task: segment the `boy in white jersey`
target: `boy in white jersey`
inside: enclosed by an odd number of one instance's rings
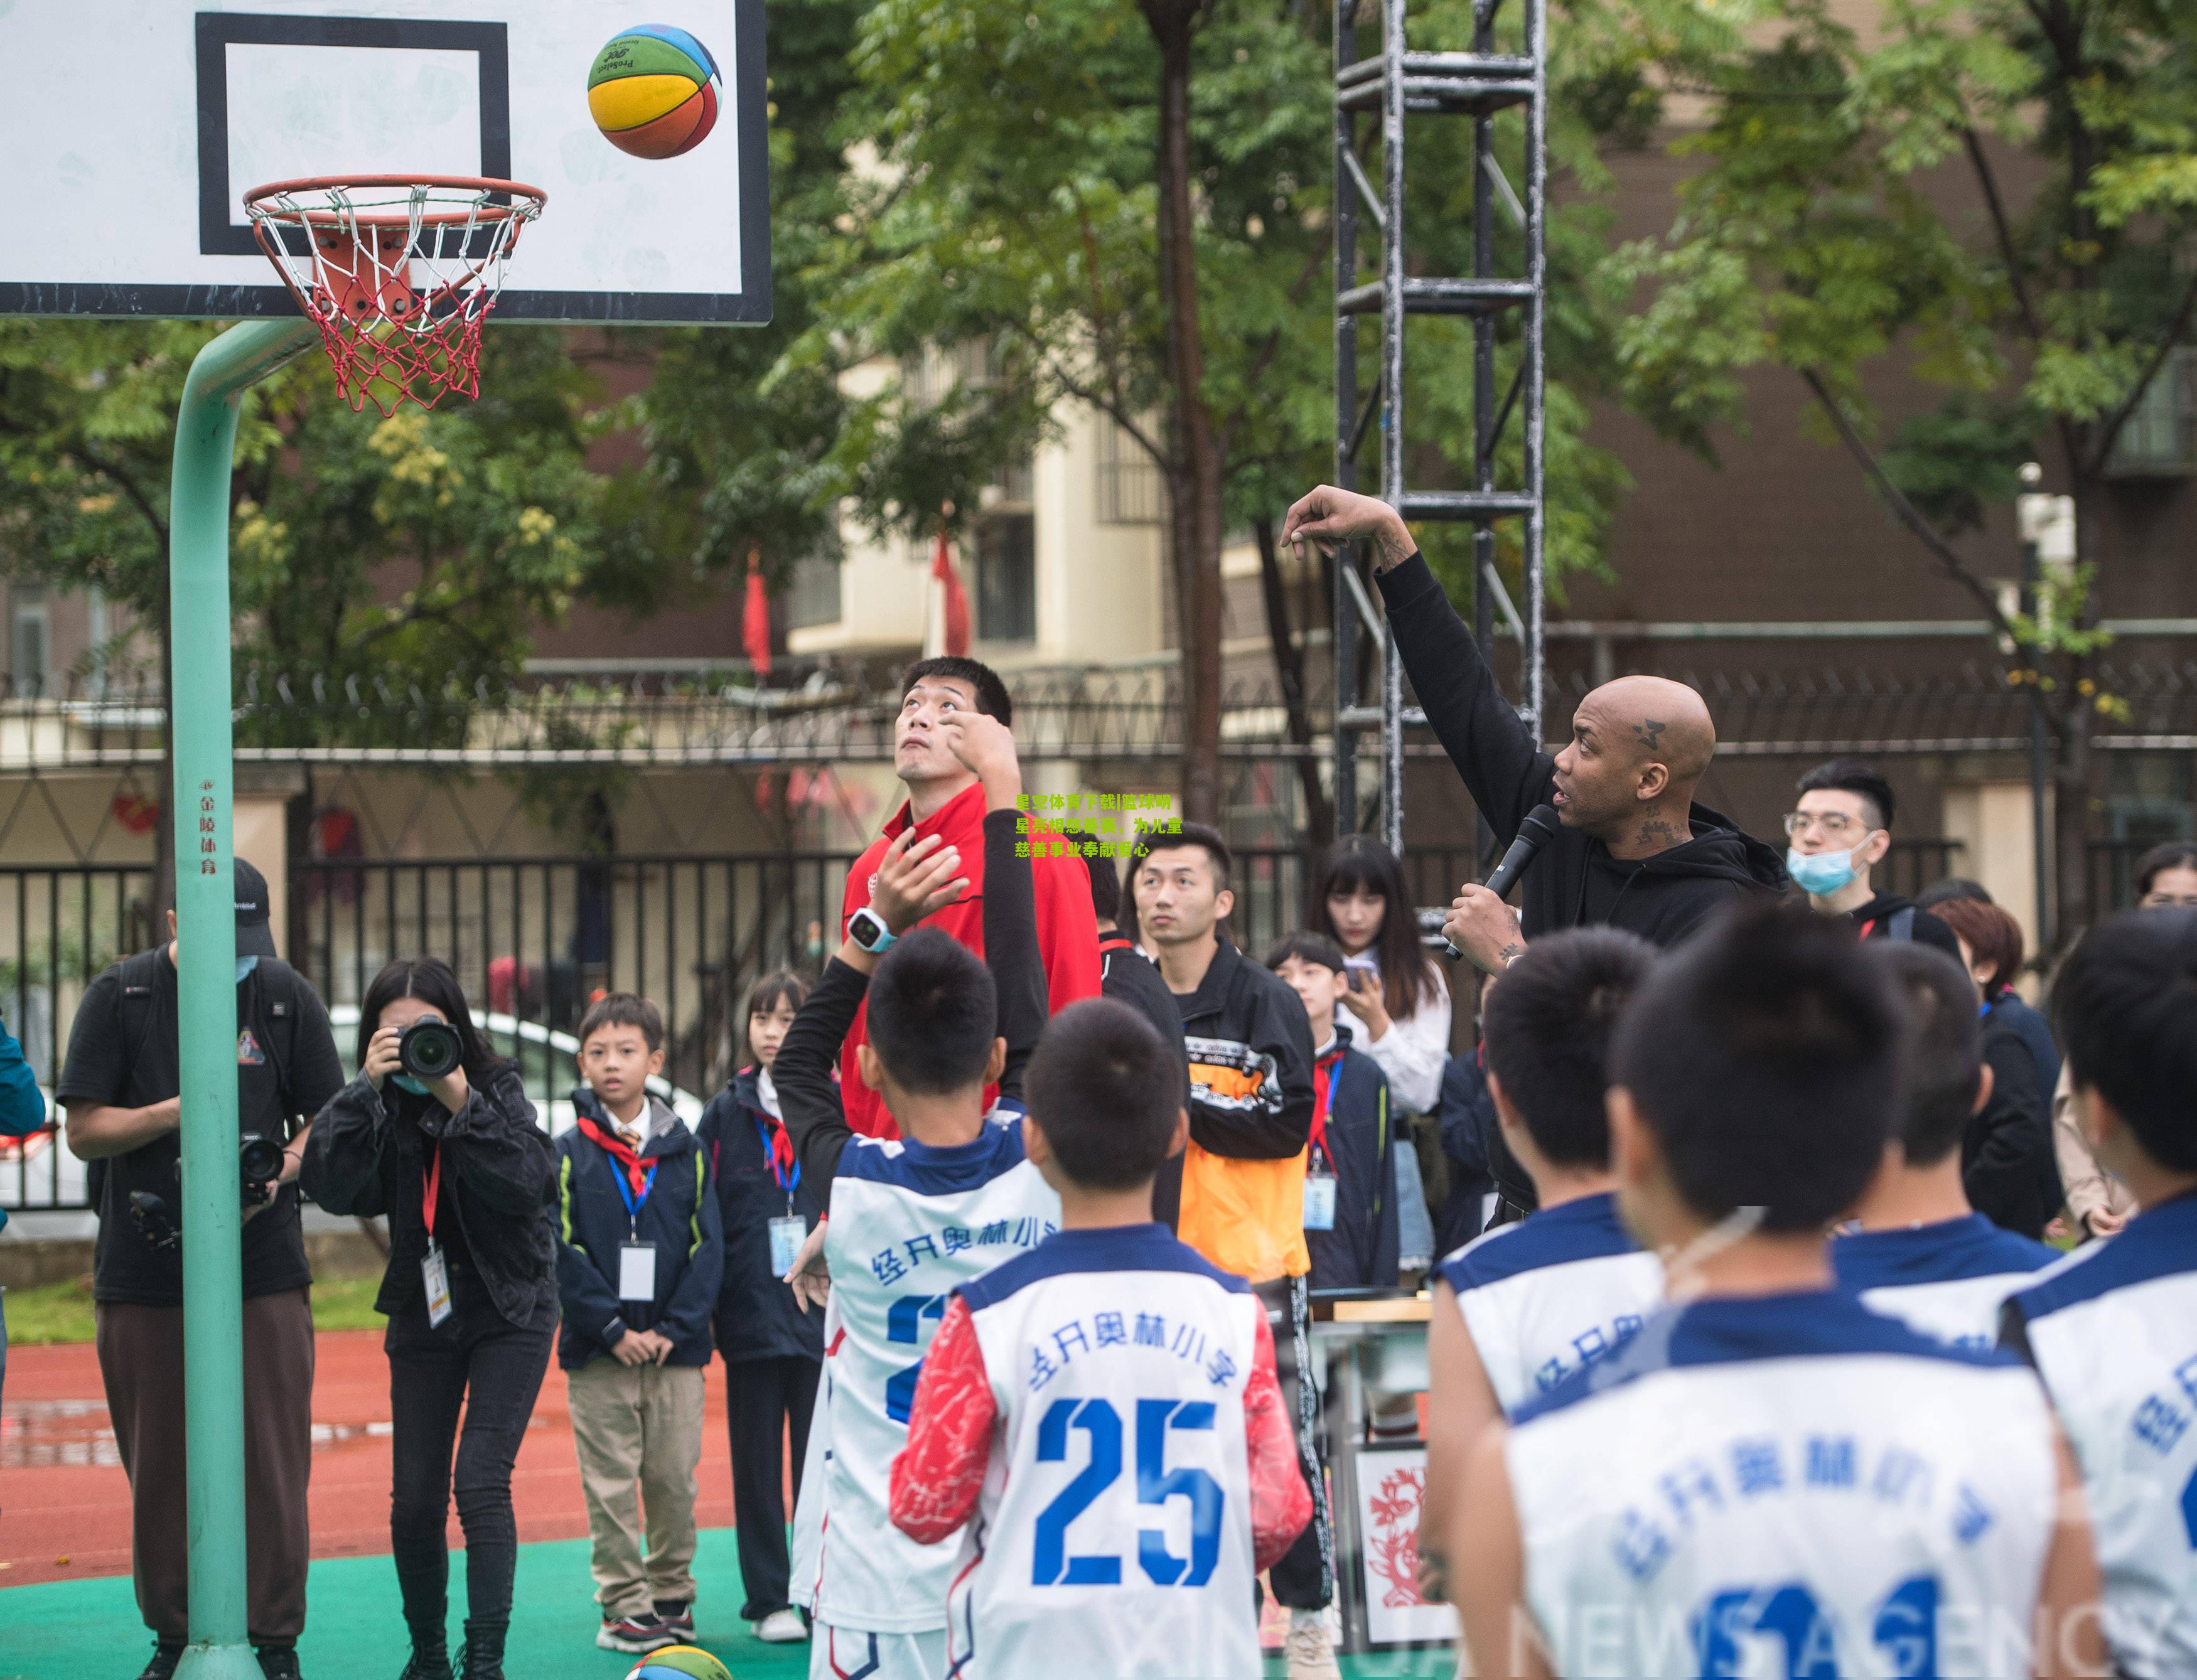
[[[2137,1680],[2197,1677],[2197,913],[2154,909],[2119,917],[2091,932],[2067,960],[2055,986],[2055,1021],[2067,1052],[2078,1124],[2101,1166],[2126,1184],[2140,1209],[2115,1237],[2091,1244],[2013,1297],[2007,1306],[2006,1341],[2035,1362],[2082,1464],[2105,1583],[2105,1631],[2118,1671]]]
[[[1189,1135],[1174,1053],[1145,1018],[1122,1004],[1100,999],[1073,1005],[1048,1025],[1028,1069],[1027,1155],[1060,1194],[1063,1231],[957,1291],[925,1364],[906,1449],[892,1468],[892,1521],[920,1544],[962,1535],[949,1611],[948,1663],[956,1680],[1254,1680],[1262,1671],[1254,1602],[1255,1574],[1284,1553],[1312,1515],[1264,1306],[1246,1283],[1214,1266],[1151,1220],[1153,1176]]]
[[[1638,1246],[1615,1211],[1604,1096],[1609,1044],[1619,1014],[1656,961],[1655,948],[1630,933],[1604,928],[1569,931],[1538,940],[1511,964],[1483,1005],[1484,1047],[1490,1090],[1504,1141],[1538,1190],[1538,1212],[1468,1243],[1437,1266],[1429,1340],[1428,1477],[1418,1537],[1423,1590],[1440,1596],[1449,1531],[1449,1498],[1469,1449],[1487,1425],[1623,1345],[1662,1300],[1661,1262]]]
[[[1831,1243],[1831,1260],[1840,1285],[1857,1293],[1869,1309],[1899,1318],[1920,1332],[1965,1347],[1989,1348],[1997,1343],[2001,1307],[2007,1296],[2060,1257],[2058,1251],[1996,1225],[1971,1208],[1962,1179],[1962,1140],[1968,1122],[1991,1097],[1992,1074],[1984,1057],[1973,982],[1956,961],[1926,945],[1884,941],[1873,949],[1891,976],[1904,1020],[1906,1057],[1899,1121],[1879,1170],[1852,1214],[1860,1228],[1842,1232]]]
[[[2097,1673],[2096,1572],[2073,1469],[2034,1376],[2004,1355],[1954,1348],[1869,1312],[1834,1283],[1825,1237],[1880,1163],[1898,1098],[1898,1026],[1887,974],[1846,929],[1785,907],[1739,912],[1661,966],[1624,1012],[1612,1049],[1612,1166],[1626,1222],[1667,1260],[1672,1301],[1623,1348],[1484,1434],[1469,1452],[1453,1529],[1451,1576],[1478,1676],[1965,1676]]]
[[[806,1297],[829,1275],[824,1387],[795,1526],[818,1537],[800,1549],[810,1578],[797,1584],[814,1619],[810,1673],[819,1680],[943,1680],[947,1585],[956,1549],[951,1538],[920,1546],[892,1528],[886,1512],[891,1463],[901,1446],[922,1361],[953,1290],[1058,1229],[1059,1199],[1025,1157],[1020,1127],[985,1111],[985,1086],[998,1083],[1002,1111],[1018,1120],[1021,1074],[1046,1016],[1028,855],[1017,855],[1020,780],[1010,736],[994,718],[966,712],[940,723],[941,736],[980,779],[986,796],[983,917],[988,963],[936,928],[903,931],[966,886],[950,849],[902,835],[883,858],[869,910],[881,925],[856,921],[787,1033],[772,1071],[805,1180],[825,1188],[827,1216],[803,1247],[789,1278]],[[862,1078],[882,1096],[903,1136],[890,1142],[850,1133],[832,1077],[842,1040],[867,994],[868,1039],[858,1050]]]

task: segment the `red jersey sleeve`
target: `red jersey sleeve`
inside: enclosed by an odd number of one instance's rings
[[[1254,1364],[1246,1384],[1243,1400],[1255,1570],[1265,1570],[1285,1554],[1313,1516],[1312,1499],[1292,1423],[1278,1382],[1272,1336],[1263,1310],[1258,1314]]]
[[[920,1544],[933,1544],[951,1534],[974,1515],[986,1474],[996,1409],[971,1312],[958,1295],[951,1302],[926,1353],[912,1406],[907,1443],[895,1460],[890,1475],[890,1515],[894,1526]],[[1267,1370],[1272,1382],[1271,1344]]]

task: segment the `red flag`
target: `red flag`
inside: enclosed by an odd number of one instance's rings
[[[948,656],[960,657],[967,655],[971,641],[969,606],[966,595],[952,559],[946,526],[942,520],[938,530],[932,576],[943,586],[943,630],[945,652]]]
[[[751,545],[742,627],[742,644],[758,675],[767,675],[771,669],[771,648],[768,595],[760,567],[759,547]]]

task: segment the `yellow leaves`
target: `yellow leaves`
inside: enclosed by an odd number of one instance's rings
[[[104,514],[115,507],[117,496],[110,492],[81,497],[78,502],[78,512],[89,516]]]
[[[549,540],[556,530],[557,521],[554,516],[538,506],[529,506],[521,512],[518,519],[519,539],[524,545],[535,546]]]

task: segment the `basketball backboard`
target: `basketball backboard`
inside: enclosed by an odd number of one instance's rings
[[[251,0],[232,10],[162,0],[0,0],[0,63],[10,67],[11,93],[0,105],[0,151],[9,174],[7,234],[0,239],[0,313],[107,316],[242,317],[295,314],[297,307],[252,237],[241,198],[264,182],[322,175],[487,176],[542,188],[548,207],[513,252],[497,322],[760,324],[771,312],[763,0]],[[595,55],[623,27],[672,23],[706,45],[722,75],[722,111],[713,133],[686,155],[653,161],[625,154],[606,140],[590,117],[587,82]]]

